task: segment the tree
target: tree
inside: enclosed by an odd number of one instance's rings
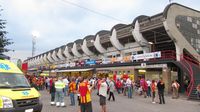
[[[18,68],[22,70],[22,61],[23,60],[19,59],[18,58],[17,63]]]
[[[13,44],[13,41],[12,43],[10,38],[9,40],[6,36],[7,33],[9,33],[4,30],[5,29],[6,21],[1,18],[1,13],[3,10],[3,8],[2,10],[0,5],[0,53],[0,54],[4,54],[2,53],[7,52],[11,50],[7,49],[6,50],[6,46],[11,45],[9,44]]]

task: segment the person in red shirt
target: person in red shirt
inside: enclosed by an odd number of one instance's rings
[[[80,82],[78,87],[78,91],[80,94],[80,102],[81,112],[93,112],[92,107],[91,93],[91,89],[93,88],[89,88],[87,81],[88,80],[84,80],[83,78],[80,78]]]
[[[121,92],[122,83],[121,82],[118,78],[116,84],[116,88],[119,95]]]
[[[147,94],[148,86],[146,81],[143,77],[140,81],[140,86],[142,87],[143,91],[144,98],[148,97],[147,96]]]

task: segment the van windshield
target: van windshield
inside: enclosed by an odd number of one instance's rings
[[[30,86],[26,78],[23,74],[6,73],[0,73],[0,88],[30,88]]]

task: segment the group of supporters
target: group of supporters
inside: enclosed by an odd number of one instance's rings
[[[68,77],[48,77],[44,78],[44,77],[29,76],[27,77],[30,82],[32,86],[39,90],[43,90],[45,88],[48,90],[51,95],[51,105],[54,105],[58,107],[65,107],[65,96],[69,96],[70,98],[71,106],[75,106],[75,102],[77,102],[80,107],[78,112],[92,112],[92,103],[91,94],[94,89],[97,89],[97,94],[99,97],[99,101],[100,105],[102,108],[102,112],[106,112],[106,100],[110,101],[111,99],[115,102],[115,89],[119,95],[120,94],[121,94],[125,96],[128,96],[129,99],[133,98],[133,94],[141,96],[144,96],[144,98],[151,97],[152,99],[152,103],[154,103],[165,104],[165,100],[164,95],[165,84],[163,80],[161,79],[157,81],[155,80],[150,81],[149,79],[145,80],[145,78],[139,78],[135,81],[134,81],[127,77],[128,78],[123,78],[114,80],[113,78],[98,78]],[[172,98],[176,100],[179,96],[179,91],[180,85],[177,80],[173,81],[171,86],[172,94]],[[198,85],[197,88],[197,96],[200,97],[200,85]]]
[[[123,80],[118,79],[116,82],[116,87],[118,94],[121,94],[122,93],[125,97],[127,94],[128,98],[132,98],[133,94],[141,96],[143,95],[145,97],[143,98],[152,97],[152,103],[156,103],[155,101],[156,93],[159,98],[159,102],[157,103],[164,104],[165,104],[164,94],[165,84],[162,79],[158,80],[159,81],[151,80],[153,81],[147,80],[146,80],[143,78],[137,78],[139,79],[134,82],[135,81],[133,81],[129,78],[125,79],[121,79]]]
[[[71,106],[75,106],[76,99],[75,97],[77,94],[78,104],[80,107],[79,111],[82,112],[92,112],[92,105],[91,92],[95,89],[97,89],[98,92],[96,93],[99,95],[100,101],[99,99],[100,104],[102,107],[102,111],[105,112],[106,112],[106,106],[105,108],[106,102],[106,98],[108,93],[110,95],[108,99],[109,101],[111,97],[112,97],[115,102],[114,91],[116,87],[115,85],[115,81],[112,79],[106,80],[106,78],[89,78],[91,79],[80,77],[76,77],[78,78],[72,77],[57,77],[59,78],[54,77],[50,77],[45,80],[47,90],[50,92],[51,96],[51,105],[54,105],[58,107],[64,107],[66,106],[64,100],[65,96],[69,96],[70,98]]]
[[[69,105],[74,106],[75,106],[75,102],[76,102],[75,98],[75,94],[77,94],[78,104],[80,107],[80,112],[92,112],[91,93],[94,88],[95,84],[94,79],[92,79],[88,80],[87,78],[79,77],[76,78],[72,77],[69,78],[65,77],[59,77],[57,78],[53,77],[51,78],[47,78],[46,81],[48,87],[47,88],[49,91],[51,95],[51,105],[55,105],[58,107],[64,107],[66,106],[64,101],[64,97],[66,96],[70,96],[71,104]]]
[[[92,112],[92,105],[91,92],[95,89],[97,89],[97,94],[99,97],[99,101],[100,105],[102,108],[102,112],[106,112],[106,100],[110,101],[112,97],[113,102],[114,100],[115,102],[115,90],[119,93],[117,94],[122,94],[127,97],[131,99],[133,96],[134,91],[139,95],[144,95],[144,97],[151,97],[152,95],[152,102],[155,103],[154,99],[155,99],[156,94],[156,90],[158,90],[158,95],[160,100],[160,104],[165,104],[164,95],[164,91],[165,85],[164,83],[161,79],[157,82],[153,80],[153,81],[146,80],[142,78],[135,82],[133,81],[129,78],[124,78],[115,80],[112,78],[89,78],[91,79],[80,77],[76,77],[78,78],[72,77],[62,77],[54,78],[56,77],[51,77],[45,79],[46,87],[51,95],[51,105],[54,105],[58,107],[60,106],[62,107],[66,106],[64,100],[65,96],[70,96],[71,106],[75,106],[76,99],[75,97],[77,94],[78,103],[80,107],[80,112]]]
[[[34,87],[38,90],[44,90],[45,86],[45,77],[40,76],[36,76],[32,75],[33,76],[27,75],[26,76],[32,87]]]

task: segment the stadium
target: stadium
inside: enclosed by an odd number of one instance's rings
[[[139,77],[145,77],[145,79],[157,79],[161,78],[165,81],[166,87],[166,91],[170,92],[171,85],[172,81],[177,79],[182,86],[181,92],[185,91],[184,85],[186,80],[188,82],[187,91],[188,98],[196,99],[195,92],[196,87],[200,82],[200,68],[199,63],[200,59],[199,55],[200,51],[200,11],[175,3],[167,5],[163,12],[151,16],[141,15],[137,17],[129,24],[118,24],[113,26],[111,30],[101,30],[95,34],[86,36],[73,42],[68,43],[59,47],[30,58],[24,61],[28,64],[28,72],[32,74],[44,73],[48,73],[51,75],[72,75],[76,76],[81,75],[100,75],[104,74],[109,75],[116,75],[116,77],[127,76],[131,76],[135,81]]]

